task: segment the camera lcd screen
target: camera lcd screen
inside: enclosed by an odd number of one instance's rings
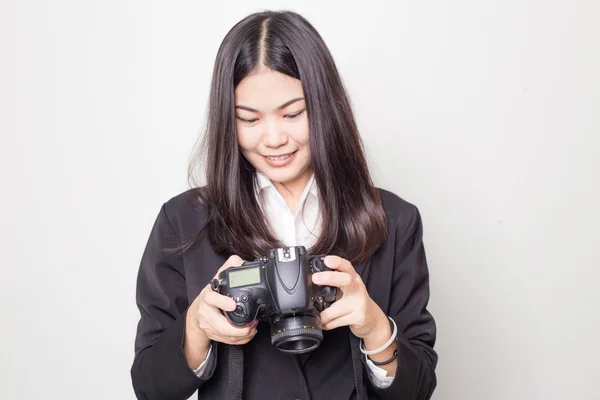
[[[246,285],[257,284],[261,282],[260,275],[260,267],[254,267],[256,268],[251,268],[236,270],[229,271],[228,277],[229,279],[229,287],[233,288]]]

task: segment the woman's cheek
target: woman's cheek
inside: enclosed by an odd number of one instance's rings
[[[245,150],[251,151],[257,148],[260,141],[260,138],[256,131],[251,130],[246,127],[242,127],[238,126],[237,131],[238,143],[241,148]]]
[[[309,140],[309,130],[308,121],[306,121],[302,124],[299,124],[289,129],[290,137],[297,143],[303,145],[308,144]]]

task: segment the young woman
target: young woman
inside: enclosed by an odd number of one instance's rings
[[[186,399],[198,389],[200,398],[221,399],[429,399],[436,385],[435,322],[426,308],[429,298],[428,270],[422,239],[422,224],[417,208],[391,193],[373,186],[349,100],[332,57],[317,31],[300,15],[290,12],[263,12],[248,16],[231,29],[218,50],[212,82],[207,130],[198,160],[204,160],[207,185],[186,191],[165,203],[158,215],[141,262],[137,286],[137,302],[141,315],[135,345],[135,357],[131,372],[135,393],[139,399]],[[337,301],[320,313],[323,335],[321,346],[308,353],[298,355],[281,352],[271,344],[269,324],[262,322],[236,328],[222,314],[236,309],[235,300],[211,290],[209,283],[220,271],[266,255],[269,250],[287,246],[305,246],[310,254],[326,254],[324,262],[332,270],[313,274],[313,284],[338,287]]]

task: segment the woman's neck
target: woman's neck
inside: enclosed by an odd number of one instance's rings
[[[300,202],[303,193],[312,175],[312,169],[309,167],[298,176],[292,180],[284,183],[271,181],[285,201],[293,215],[295,214]]]

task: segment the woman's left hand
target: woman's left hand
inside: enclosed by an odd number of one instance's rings
[[[324,271],[313,274],[313,283],[322,286],[334,286],[339,288],[336,300],[330,307],[322,311],[320,315],[323,329],[328,330],[343,326],[348,326],[354,335],[360,338],[368,339],[378,332],[382,327],[389,326],[388,319],[382,310],[371,298],[363,281],[350,262],[338,256],[326,256],[324,260],[325,265],[335,271]]]

